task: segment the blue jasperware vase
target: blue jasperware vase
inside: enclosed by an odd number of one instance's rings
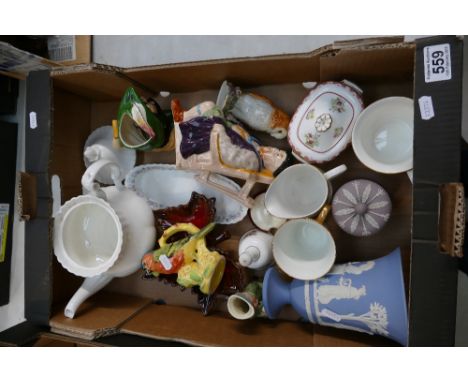
[[[405,346],[408,342],[408,323],[406,298],[402,270],[400,249],[398,248],[388,255],[376,260],[361,262],[353,262],[335,265],[330,272],[320,279],[308,281],[296,280],[286,282],[275,268],[269,268],[265,275],[262,293],[265,312],[270,319],[276,318],[284,306],[290,304],[301,315],[303,319],[311,323],[356,331],[387,337]]]

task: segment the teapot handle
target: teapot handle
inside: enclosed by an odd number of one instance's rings
[[[116,187],[120,190],[123,187],[121,183],[121,172],[119,167],[116,163],[109,160],[103,159],[99,159],[90,165],[85,172],[82,177],[81,181],[84,194],[91,194],[102,199],[107,200],[105,193],[101,189],[99,185],[95,180],[96,175],[98,174],[101,169],[107,166],[112,166],[112,178]]]

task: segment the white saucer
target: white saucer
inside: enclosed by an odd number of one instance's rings
[[[250,216],[252,221],[255,226],[261,230],[269,232],[272,229],[277,229],[285,223],[287,219],[280,218],[270,214],[265,206],[265,197],[266,193],[262,193],[254,199],[254,203],[250,211]]]

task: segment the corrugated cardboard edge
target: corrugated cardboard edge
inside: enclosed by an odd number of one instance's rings
[[[382,38],[374,38],[354,40],[349,40],[338,42],[324,46],[312,51],[303,53],[256,56],[248,56],[233,58],[227,58],[186,62],[144,66],[129,68],[124,68],[108,65],[95,63],[89,64],[53,68],[51,71],[51,77],[58,77],[72,73],[95,71],[115,72],[121,75],[156,69],[179,68],[198,66],[217,65],[217,64],[250,61],[275,60],[285,60],[297,58],[305,58],[318,56],[329,53],[335,53],[343,50],[358,49],[356,50],[373,49],[398,48],[402,47],[415,48],[414,42],[406,42],[400,37],[384,37]]]
[[[94,72],[99,72],[120,77],[147,94],[158,94],[160,89],[154,89],[133,78],[132,75],[141,72],[152,70],[177,69],[189,68],[204,66],[213,66],[221,64],[232,63],[271,61],[272,60],[278,61],[296,59],[304,59],[318,57],[334,56],[346,51],[354,51],[374,49],[386,49],[403,48],[414,49],[416,45],[412,42],[405,42],[402,37],[382,37],[380,38],[375,38],[352,40],[348,40],[327,45],[312,51],[303,53],[256,56],[250,56],[234,58],[227,58],[166,64],[141,66],[133,68],[123,68],[109,65],[94,63],[70,66],[63,66],[52,69],[50,73],[51,77],[59,79],[68,75],[81,73]]]
[[[108,336],[119,333],[122,325],[123,325],[137,315],[148,306],[152,303],[150,299],[146,299],[147,303],[142,305],[138,308],[134,310],[131,314],[121,321],[116,325],[112,327],[106,327],[93,330],[89,330],[85,329],[75,328],[65,325],[57,323],[51,320],[50,325],[52,333],[68,336],[85,340],[92,340]]]
[[[39,335],[39,338],[31,346],[41,346],[39,347],[48,346],[54,346],[52,347],[60,346],[64,346],[59,343],[67,343],[71,346],[78,347],[109,347],[109,345],[89,340],[76,338],[54,333],[45,332]]]
[[[68,66],[57,68],[52,69],[50,73],[51,78],[59,78],[66,75],[71,74],[93,72],[99,72],[111,75],[122,78],[141,90],[142,90],[149,94],[156,94],[157,91],[125,75],[125,70],[119,67],[108,65],[91,63],[89,64],[83,64]]]

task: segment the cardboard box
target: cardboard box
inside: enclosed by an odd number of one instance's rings
[[[334,346],[393,345],[391,341],[375,336],[284,320],[235,321],[220,311],[204,317],[199,310],[194,296],[159,282],[144,280],[138,273],[123,279],[116,279],[82,306],[73,320],[63,317],[64,305],[82,281],[62,269],[53,255],[50,180],[52,174],[60,175],[63,190],[62,201],[81,194],[80,178],[85,169],[82,158],[83,144],[91,131],[115,118],[120,98],[128,86],[134,86],[141,95],[157,94],[160,90],[169,91],[189,107],[205,99],[215,99],[220,84],[225,79],[268,96],[291,114],[307,93],[301,83],[308,81],[351,80],[363,88],[365,105],[387,96],[406,96],[415,98],[414,183],[404,174],[386,176],[369,171],[355,157],[351,147],[333,161],[320,166],[326,170],[344,162],[350,170],[334,182],[334,189],[352,178],[365,177],[380,183],[390,192],[394,206],[392,218],[382,232],[365,240],[353,238],[342,233],[330,218],[329,227],[337,244],[337,262],[380,258],[398,246],[402,248],[409,306],[409,345],[454,345],[457,281],[457,261],[441,251],[439,243],[439,220],[444,216],[453,217],[453,211],[439,211],[439,186],[459,181],[460,171],[459,163],[461,112],[462,41],[454,37],[440,37],[409,43],[393,38],[354,41],[326,46],[311,53],[190,63],[122,69],[93,64],[30,73],[28,80],[27,113],[36,112],[37,129],[26,128],[26,171],[36,177],[37,216],[26,223],[26,258],[25,281],[27,322],[17,331],[29,333],[36,324],[59,334],[100,342],[124,337],[123,344],[138,344],[142,339],[169,340],[187,344],[237,346]],[[451,77],[443,81],[426,82],[425,74],[424,47],[439,44],[449,44]],[[174,153],[145,153],[139,157],[139,162],[174,162]],[[422,96],[431,97],[435,115],[423,120],[418,101]],[[235,249],[235,239],[253,225],[247,220],[229,228],[234,239],[225,245]],[[286,141],[280,143],[263,134],[257,134],[264,144],[287,145]],[[166,305],[152,303],[162,299]],[[8,333],[14,336],[14,327]],[[257,186],[257,192],[265,186]]]
[[[92,38],[88,35],[68,36],[43,36],[47,40],[48,54],[47,58],[18,48],[11,44],[0,40],[0,72],[9,76],[21,79],[24,79],[30,71],[45,69],[49,69],[60,66],[84,64],[88,64],[92,62]]]

